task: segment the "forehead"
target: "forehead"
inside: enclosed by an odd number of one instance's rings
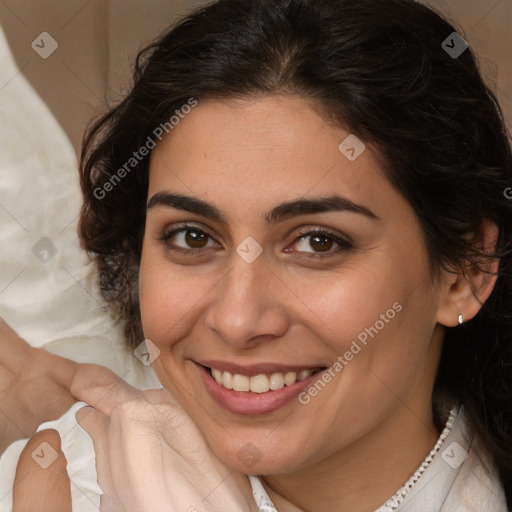
[[[149,197],[163,190],[206,198],[210,197],[229,202],[223,206],[260,205],[276,203],[286,197],[293,198],[341,193],[352,200],[369,204],[378,209],[385,202],[401,201],[385,177],[376,154],[370,145],[362,143],[345,129],[332,126],[319,113],[311,103],[299,97],[281,96],[269,96],[261,98],[242,100],[214,100],[200,101],[155,148],[151,157]]]

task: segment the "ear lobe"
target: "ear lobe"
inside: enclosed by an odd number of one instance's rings
[[[458,316],[462,314],[464,322],[472,319],[479,311],[492,292],[496,283],[499,266],[499,259],[491,257],[482,256],[475,261],[466,261],[460,269],[451,273],[446,272],[445,285],[445,291],[438,310],[437,321],[444,326],[451,327],[458,325]],[[488,254],[492,254],[495,250],[499,234],[499,229],[495,223],[487,219],[483,219],[477,232],[473,233],[469,238],[476,247]]]

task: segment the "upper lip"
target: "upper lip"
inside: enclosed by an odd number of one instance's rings
[[[326,367],[320,364],[298,365],[290,365],[270,363],[261,363],[242,365],[227,361],[213,360],[203,360],[195,362],[201,365],[210,368],[216,369],[222,371],[248,376],[254,376],[262,374],[282,373],[293,372],[298,372],[305,370],[325,368]]]

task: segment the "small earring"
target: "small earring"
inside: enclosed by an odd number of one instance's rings
[[[464,321],[463,316],[464,315],[460,314],[458,316],[458,323],[460,326],[463,322]]]

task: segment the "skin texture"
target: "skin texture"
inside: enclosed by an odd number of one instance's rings
[[[337,148],[350,132],[330,126],[302,98],[271,96],[249,100],[205,101],[199,104],[152,153],[148,201],[158,192],[185,194],[213,203],[222,213],[227,223],[160,205],[148,210],[140,273],[140,300],[144,333],[161,351],[153,365],[161,382],[176,398],[197,425],[218,457],[228,465],[245,473],[266,475],[265,484],[281,510],[373,510],[387,500],[419,466],[440,435],[433,422],[431,396],[443,335],[443,326],[455,326],[460,312],[468,321],[480,308],[462,274],[443,273],[439,282],[431,282],[420,224],[410,206],[385,179],[371,145],[354,161],[349,161]],[[396,302],[403,307],[326,388],[306,406],[294,401],[269,415],[248,416],[227,412],[206,392],[195,362],[214,359],[242,364],[271,363],[311,367],[330,366],[365,328],[372,326]],[[268,226],[262,214],[278,204],[302,198],[327,196],[335,192],[371,210],[380,220],[373,220],[354,212],[331,212],[302,215]],[[324,227],[353,241],[354,248],[338,252],[336,243],[325,253],[308,236],[300,242],[299,233]],[[209,236],[200,243],[187,244],[184,231],[163,242],[161,236],[180,227],[179,222],[189,222]],[[264,252],[250,265],[235,250],[249,235],[259,243]],[[249,441],[258,448],[260,459],[249,469],[237,454]],[[486,299],[495,281],[477,277],[481,299]],[[486,232],[491,243],[497,234],[491,225]],[[170,250],[177,246],[190,251],[184,255]],[[307,258],[316,251],[323,258]]]

